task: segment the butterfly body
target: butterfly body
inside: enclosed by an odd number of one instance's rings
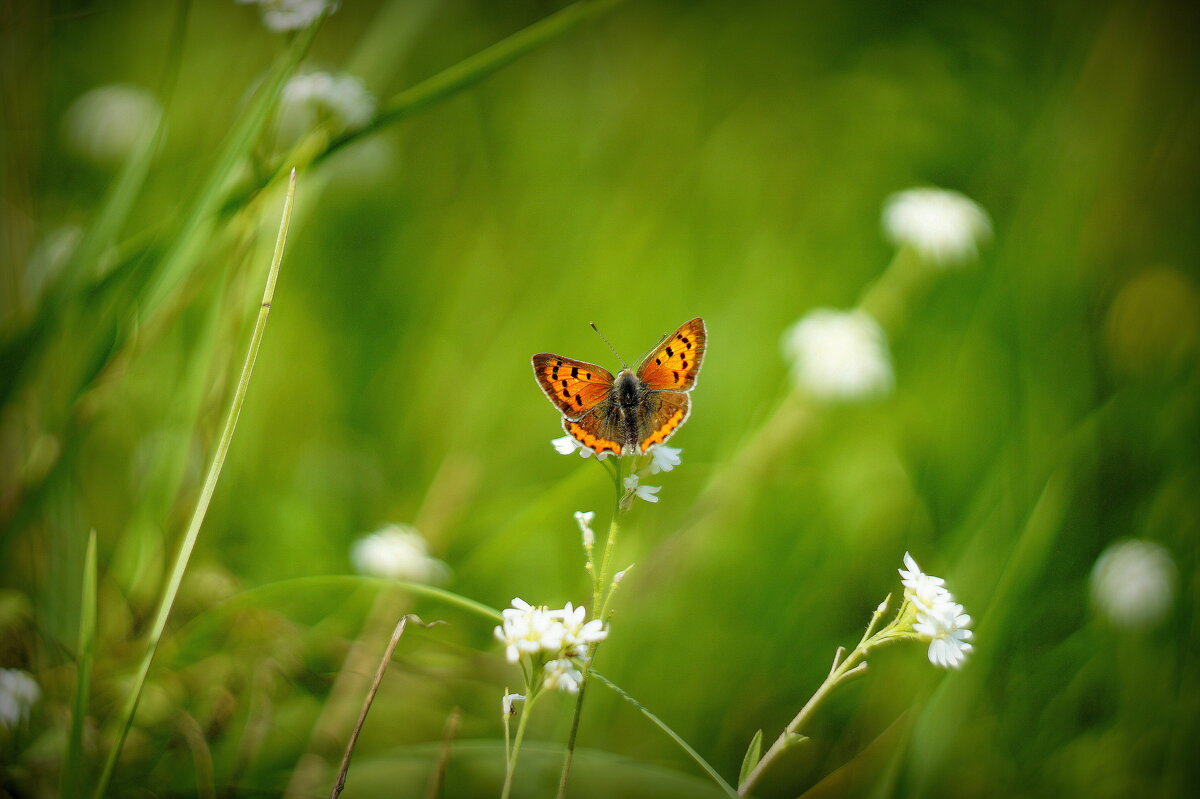
[[[702,319],[696,318],[684,324],[673,334],[667,337],[633,370],[626,368],[615,377],[600,366],[547,353],[533,356],[534,375],[550,400],[563,415],[563,429],[583,445],[598,452],[617,455],[645,453],[653,446],[664,442],[683,424],[690,412],[689,393],[694,386],[706,347],[706,330]]]

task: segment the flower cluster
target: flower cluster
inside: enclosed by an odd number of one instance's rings
[[[839,311],[831,309],[816,309],[807,314],[785,331],[782,341],[784,356],[791,364],[791,376],[797,388],[822,401],[850,401],[885,394],[891,390],[894,380],[886,335],[876,320],[864,311]]]
[[[919,638],[929,642],[928,658],[932,664],[945,668],[959,668],[972,647],[969,642],[974,636],[970,629],[971,619],[946,588],[944,579],[923,573],[911,555],[906,552],[904,556],[904,569],[899,569],[906,604],[915,614],[911,629]],[[901,617],[905,616],[905,608],[901,607]]]
[[[37,683],[27,672],[16,669],[0,669],[0,727],[12,728],[24,721],[28,720],[31,709],[41,696],[41,690]]]
[[[355,542],[351,552],[351,559],[357,572],[365,575],[405,581],[435,584],[444,582],[449,575],[449,568],[441,561],[429,556],[426,541],[415,528],[407,525],[390,524]]]
[[[568,603],[561,609],[552,610],[544,606],[533,606],[519,598],[513,598],[512,607],[502,611],[503,623],[495,628],[495,636],[505,647],[506,658],[514,664],[526,655],[543,670],[544,687],[573,693],[578,691],[583,678],[576,662],[586,658],[589,646],[607,638],[607,631],[599,619],[587,620],[586,608]]]
[[[338,9],[339,3],[328,0],[236,0],[243,4],[255,4],[260,6],[263,24],[269,30],[275,32],[285,32],[305,28],[317,20],[328,9],[330,14]]]
[[[292,76],[282,91],[278,126],[282,136],[294,140],[315,126],[319,118],[328,117],[344,129],[351,130],[361,128],[369,122],[375,113],[376,101],[359,78],[348,74],[333,74],[322,71],[311,71]]]
[[[894,244],[911,248],[925,260],[944,266],[963,262],[976,256],[978,243],[991,235],[991,222],[985,211],[971,199],[957,192],[933,188],[913,188],[895,194],[888,198],[883,209],[882,220],[885,233]]]

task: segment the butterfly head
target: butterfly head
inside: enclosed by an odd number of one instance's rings
[[[637,405],[641,398],[642,393],[642,383],[631,369],[626,368],[620,372],[613,384],[612,395],[617,404],[626,407],[632,407]]]

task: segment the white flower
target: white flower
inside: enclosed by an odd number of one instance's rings
[[[1126,540],[1111,545],[1098,557],[1091,574],[1091,595],[1094,605],[1115,626],[1128,629],[1148,627],[1162,620],[1169,610],[1173,602],[1177,574],[1175,565],[1167,551],[1157,544],[1146,540]]]
[[[274,32],[283,32],[304,28],[318,19],[328,6],[330,14],[337,10],[339,3],[328,0],[236,0],[243,4],[255,3],[260,6],[264,26]]]
[[[660,444],[652,447],[650,453],[652,458],[649,470],[650,474],[655,474],[661,472],[669,472],[676,466],[680,465],[681,461],[680,455],[683,449],[675,448]]]
[[[585,549],[591,549],[595,543],[595,535],[590,525],[595,515],[595,512],[577,512],[574,513],[574,517],[580,528]]]
[[[598,460],[602,460],[612,453],[606,452],[598,454],[591,448],[583,445],[570,435],[551,440],[551,444],[559,454],[569,455],[578,450],[581,457],[586,458],[596,455]]]
[[[928,656],[931,663],[942,668],[959,668],[964,661],[967,654],[973,647],[969,642],[974,635],[968,627],[971,623],[971,617],[963,612],[963,606],[953,602],[949,594],[945,594],[932,608],[919,610],[912,630],[930,643]]]
[[[314,127],[322,116],[332,117],[341,128],[351,130],[360,128],[369,122],[374,114],[376,105],[374,97],[368,92],[360,79],[351,75],[334,75],[327,72],[314,71],[294,75],[282,90],[277,126],[281,137],[288,142],[295,142]]]
[[[905,596],[911,599],[921,609],[927,611],[931,609],[942,601],[950,596],[942,578],[924,574],[910,554],[906,552],[903,559],[906,568],[898,570],[905,588]]]
[[[586,609],[582,606],[575,608],[568,602],[562,612],[561,621],[564,631],[563,640],[565,653],[574,657],[584,657],[590,644],[604,640],[608,633],[600,619],[586,620]]]
[[[976,257],[978,243],[991,235],[991,224],[987,213],[973,201],[958,192],[932,188],[914,188],[891,195],[885,203],[882,218],[884,230],[889,239],[898,246],[911,246],[922,258],[941,265],[948,265]]]
[[[141,140],[150,133],[158,121],[161,111],[160,105],[153,95],[145,89],[131,85],[113,84],[92,89],[72,102],[64,116],[63,131],[66,144],[75,154],[98,165],[109,166],[120,164],[128,158]]]
[[[522,702],[527,698],[524,695],[506,692],[502,698],[502,717],[511,716],[515,714],[515,703]]]
[[[568,435],[551,440],[551,444],[559,454],[568,455],[573,453],[574,451],[582,446],[573,436]]]
[[[449,569],[443,562],[429,556],[426,542],[416,529],[406,525],[390,524],[354,543],[351,554],[351,559],[357,573],[371,576],[425,583],[440,583],[449,576]]]
[[[655,495],[661,490],[662,486],[656,486],[640,485],[639,477],[635,474],[624,478],[624,484],[627,495],[631,494],[648,502],[653,503],[657,503],[660,499]]]
[[[792,364],[791,373],[794,385],[821,400],[854,400],[887,393],[893,386],[893,372],[885,333],[873,317],[863,311],[839,311],[831,309],[817,309],[810,312],[784,332],[782,343],[785,356]]]
[[[0,727],[13,727],[28,719],[31,708],[41,696],[41,690],[30,674],[24,671],[15,669],[0,669]]]
[[[512,607],[502,611],[503,623],[494,630],[495,637],[505,645],[507,660],[516,663],[522,654],[534,654],[545,652],[557,655],[563,649],[566,631],[561,619],[562,611],[550,611],[544,606],[534,607],[519,598],[513,598]]]
[[[546,663],[544,667],[544,686],[548,689],[559,689],[569,693],[577,693],[583,680],[582,674],[569,659],[556,659]]]

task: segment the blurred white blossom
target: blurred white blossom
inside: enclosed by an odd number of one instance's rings
[[[111,84],[92,89],[74,100],[65,113],[63,124],[63,135],[68,148],[79,156],[100,166],[112,166],[124,162],[142,138],[150,133],[158,122],[161,111],[160,104],[150,92],[140,87],[122,84]]]
[[[657,503],[659,500],[657,493],[661,490],[662,486],[657,486],[641,485],[638,475],[634,474],[624,478],[624,485],[627,496],[634,496],[650,503]]]
[[[544,687],[552,690],[557,689],[570,693],[577,693],[582,683],[583,677],[581,672],[571,660],[563,658],[547,662],[544,667]]]
[[[977,203],[957,192],[933,188],[913,188],[893,194],[885,203],[882,217],[885,233],[895,245],[912,247],[922,258],[940,265],[949,265],[977,257],[979,243],[991,235],[991,225],[988,215]]]
[[[1125,540],[1109,546],[1096,561],[1091,574],[1091,594],[1094,605],[1114,626],[1131,629],[1151,626],[1164,618],[1173,603],[1177,573],[1173,560],[1164,548],[1148,540]]]
[[[331,14],[337,10],[340,4],[329,0],[236,0],[242,4],[255,4],[259,6],[264,26],[274,32],[284,32],[304,28],[316,21],[327,8]]]
[[[364,575],[432,584],[443,582],[449,575],[449,570],[445,563],[429,556],[426,541],[415,528],[407,525],[390,524],[359,540],[352,546],[351,559],[356,571]]]
[[[810,312],[785,331],[782,341],[783,352],[790,362],[793,382],[800,389],[821,400],[853,400],[887,393],[893,386],[893,372],[885,333],[873,317],[861,310],[841,311],[830,309],[817,309]]]
[[[650,453],[652,458],[649,469],[650,474],[655,474],[661,472],[668,472],[681,463],[681,456],[682,449],[659,444],[651,448]]]
[[[350,130],[361,128],[370,121],[375,112],[376,102],[359,78],[346,74],[335,75],[325,71],[313,71],[297,74],[291,78],[282,91],[277,127],[281,138],[288,142],[295,142],[312,129],[324,118],[332,118],[339,129]]]
[[[0,669],[0,727],[14,727],[28,719],[32,707],[39,699],[42,693],[39,686],[29,673],[16,669]]]

